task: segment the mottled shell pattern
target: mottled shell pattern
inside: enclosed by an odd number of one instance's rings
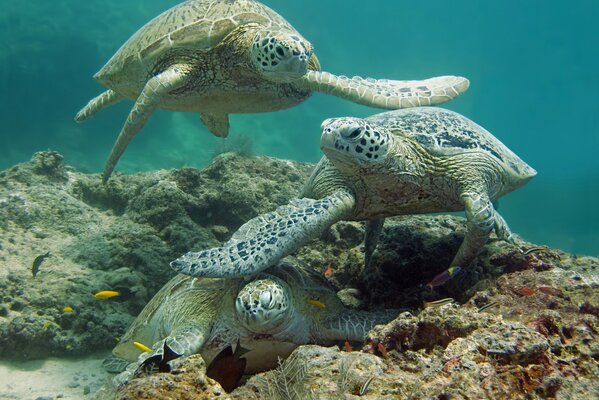
[[[157,60],[170,50],[190,48],[209,51],[234,29],[244,24],[255,23],[273,30],[284,30],[290,32],[297,32],[288,22],[274,11],[260,3],[252,0],[189,0],[166,11],[150,21],[132,36],[123,45],[94,77],[101,83],[109,87],[117,88],[121,85],[127,85],[131,80],[145,82]]]
[[[494,158],[510,172],[516,176],[525,177],[535,176],[536,171],[526,163],[493,135],[485,129],[459,114],[449,110],[423,107],[414,112],[413,110],[406,110],[394,111],[377,114],[367,118],[367,121],[384,126],[397,135],[402,135],[411,138],[421,145],[429,154],[436,156],[449,156],[474,151],[484,151]]]

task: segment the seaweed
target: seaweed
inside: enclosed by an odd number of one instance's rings
[[[316,399],[314,393],[307,387],[308,375],[308,370],[307,361],[302,357],[294,353],[284,362],[280,357],[278,360],[278,367],[270,373],[258,379],[256,385],[259,392],[259,399],[278,400],[293,400]]]

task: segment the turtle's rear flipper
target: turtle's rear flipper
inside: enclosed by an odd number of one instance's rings
[[[319,331],[320,339],[325,341],[329,340],[340,341],[345,340],[363,342],[366,338],[369,331],[379,324],[387,324],[399,315],[399,310],[388,310],[373,312],[357,310],[347,310],[336,315],[329,317],[322,321]]]
[[[225,138],[228,136],[229,130],[229,119],[227,114],[219,114],[205,113],[205,112],[200,114],[201,120],[209,130],[213,134],[218,137]]]
[[[93,116],[98,112],[114,104],[120,102],[125,97],[117,93],[112,90],[108,90],[89,101],[87,105],[80,110],[75,117],[75,121],[78,123],[84,122],[87,119]]]
[[[119,373],[125,370],[130,361],[124,360],[126,359],[119,358],[113,355],[111,355],[102,362],[102,366],[107,372],[112,373]]]
[[[190,252],[170,263],[171,268],[180,273],[192,276],[217,277],[238,277],[254,275],[277,262],[320,234],[332,224],[342,219],[351,212],[355,202],[354,197],[343,190],[319,200],[305,198],[293,200],[287,205],[279,207],[274,211],[257,217],[244,224],[223,247],[197,252]]]
[[[460,266],[464,268],[469,266],[489,239],[490,234],[496,226],[496,215],[491,202],[486,194],[480,194],[475,191],[474,192],[462,194],[461,198],[465,208],[467,230],[462,243],[450,266]],[[498,231],[504,229],[503,225],[502,227],[498,227]]]
[[[301,85],[311,90],[331,94],[363,105],[386,109],[398,109],[422,106],[429,106],[448,102],[466,91],[469,86],[469,82],[466,78],[454,76],[442,76],[423,80],[403,81],[354,77],[337,76],[327,72],[317,71],[309,71],[303,78]]]
[[[103,174],[103,181],[106,182],[109,178],[116,164],[129,143],[145,124],[163,97],[172,91],[183,86],[188,80],[188,76],[184,71],[187,69],[182,66],[176,65],[167,69],[161,73],[149,79],[138,98],[125,123],[113,147],[110,155],[106,163]]]

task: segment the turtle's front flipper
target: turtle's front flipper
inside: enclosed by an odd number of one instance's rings
[[[321,336],[319,339],[326,341],[335,340],[363,341],[366,337],[368,332],[376,325],[381,324],[386,324],[398,316],[399,311],[395,310],[388,310],[380,312],[372,312],[351,310],[348,310],[338,315],[333,316],[323,321],[322,325],[318,331]]]
[[[327,197],[317,200],[304,198],[291,201],[288,205],[279,207],[274,211],[257,217],[244,224],[223,247],[197,252],[190,252],[170,263],[171,268],[180,273],[193,276],[216,277],[241,277],[255,274],[274,264],[323,232],[326,228],[350,214],[355,203],[354,196],[344,191],[339,191]]]
[[[114,378],[114,383],[118,386],[125,384],[134,377],[143,374],[149,374],[157,372],[169,372],[171,367],[169,362],[176,358],[183,356],[187,356],[198,353],[203,346],[208,336],[209,325],[202,324],[192,321],[190,324],[179,328],[166,338],[157,342],[152,347],[154,351],[141,353],[137,361],[129,364],[126,369]]]
[[[375,250],[379,240],[383,227],[385,219],[383,218],[377,218],[379,219],[368,220],[365,225],[365,237],[364,241],[365,263],[365,269],[369,268],[372,260],[372,256]]]
[[[75,117],[75,121],[78,123],[84,122],[87,119],[91,117],[101,110],[110,106],[124,99],[125,97],[117,93],[112,90],[108,90],[89,101],[87,105],[80,110]]]
[[[429,106],[448,102],[466,91],[469,86],[469,82],[466,78],[454,76],[442,76],[419,81],[403,81],[354,77],[337,76],[327,72],[315,71],[309,71],[302,79],[300,84],[311,90],[331,94],[364,105],[387,109],[397,109],[421,106]]]
[[[184,72],[186,69],[179,65],[175,65],[148,80],[129,115],[113,147],[110,155],[106,163],[103,174],[103,181],[106,182],[109,178],[116,164],[129,143],[145,124],[160,102],[162,98],[172,91],[183,86],[188,80],[188,75]]]
[[[459,266],[463,268],[468,267],[489,239],[489,235],[495,226],[495,212],[492,204],[489,198],[485,194],[465,193],[461,197],[464,204],[467,222],[467,230],[463,241],[450,266]]]

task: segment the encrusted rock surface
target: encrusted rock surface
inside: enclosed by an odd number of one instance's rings
[[[134,379],[124,387],[119,390],[118,394],[118,398],[124,400],[135,400],[140,399],[163,400],[176,399],[180,400],[223,399],[229,398],[219,383],[210,378],[205,375],[206,366],[200,355],[194,355],[189,357],[181,359],[176,359],[171,362],[172,371],[169,373],[159,373],[139,378]]]
[[[65,166],[61,155],[55,152],[39,152],[30,161],[0,172],[0,301],[0,357],[24,359],[51,355],[84,354],[94,351],[110,349],[154,293],[173,275],[167,263],[187,251],[213,246],[226,239],[246,220],[286,202],[297,193],[311,169],[310,165],[267,158],[250,158],[229,154],[220,155],[204,171],[189,168],[128,176],[118,174],[104,186],[99,176],[80,173]],[[94,292],[124,287],[133,293],[126,301],[118,297],[107,300],[95,299]],[[31,272],[33,259],[49,251],[52,255],[44,260],[36,277]],[[62,312],[66,305],[75,309],[72,313]]]
[[[199,356],[176,360],[176,373],[156,375],[135,380],[120,391],[120,398],[166,398],[176,392],[179,398],[275,398],[470,399],[598,398],[599,392],[599,270],[598,258],[579,257],[519,240],[514,245],[493,239],[484,248],[475,264],[442,286],[430,289],[425,284],[447,267],[464,235],[464,219],[452,215],[398,217],[388,220],[370,270],[363,269],[363,224],[355,222],[339,222],[297,253],[297,257],[322,273],[330,265],[329,279],[340,291],[340,298],[350,307],[369,309],[394,308],[402,310],[397,319],[372,331],[366,343],[352,343],[354,350],[346,353],[343,343],[336,347],[301,346],[276,370],[254,376],[230,394],[203,375],[205,367]],[[189,168],[132,175],[116,175],[104,186],[99,176],[80,173],[64,165],[61,155],[54,152],[35,153],[31,161],[0,172],[0,357],[24,359],[56,355],[86,354],[92,351],[109,350],[153,294],[172,276],[168,262],[187,251],[208,248],[228,239],[239,226],[252,217],[284,203],[297,194],[311,170],[312,165],[261,157],[244,157],[230,153],[219,156],[203,170]],[[95,299],[95,291],[127,287],[133,294],[128,298]],[[31,274],[33,259],[50,251],[52,255],[44,260],[36,277]],[[454,304],[425,307],[426,303],[448,297],[455,299]],[[65,305],[73,308],[75,312],[63,312]]]

